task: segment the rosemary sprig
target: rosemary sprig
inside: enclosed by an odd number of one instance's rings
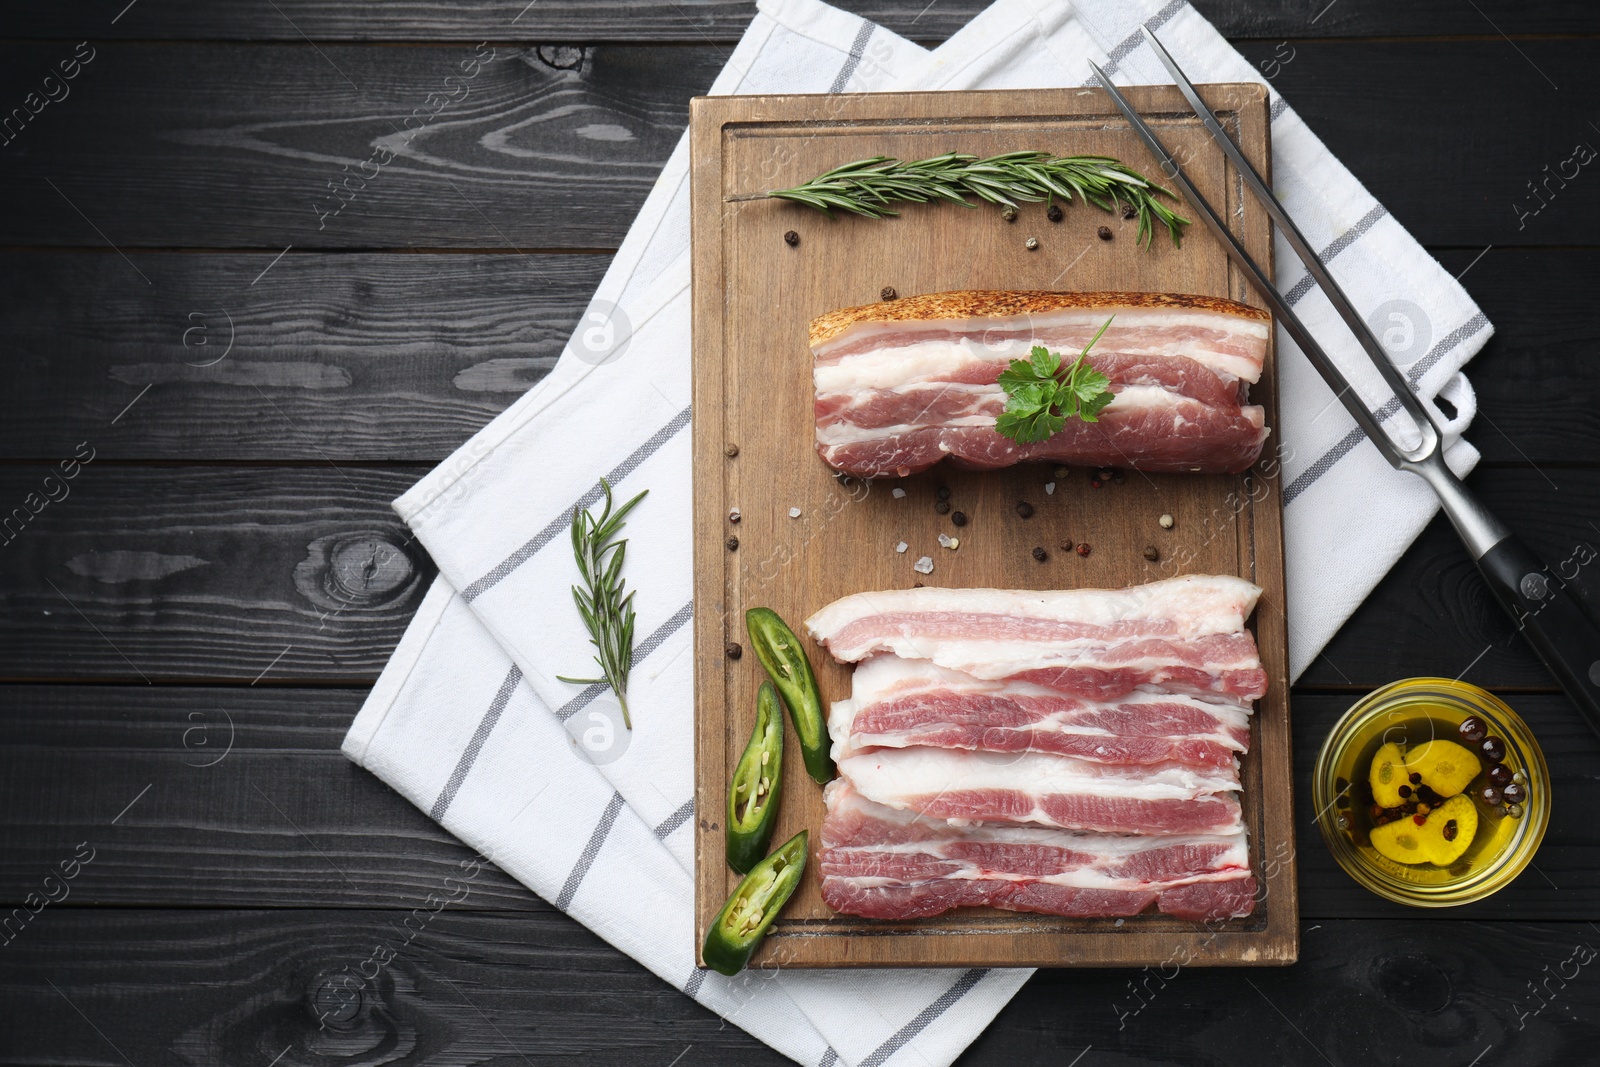
[[[1157,198],[1159,194],[1175,201],[1177,196],[1114,158],[1101,156],[1053,156],[1043,151],[1019,151],[982,159],[968,154],[952,153],[910,162],[883,156],[853,162],[829,171],[798,187],[767,192],[767,196],[805,204],[831,214],[834,208],[875,219],[898,214],[885,205],[899,201],[922,202],[941,200],[973,207],[968,196],[1014,209],[1018,201],[1039,202],[1058,197],[1069,204],[1076,198],[1113,213],[1124,205],[1138,212],[1138,239],[1148,248],[1156,221],[1166,225],[1176,247],[1187,220]]]
[[[571,530],[572,545],[583,587],[572,586],[573,599],[597,650],[595,658],[603,677],[586,679],[557,676],[560,681],[576,684],[609,684],[620,702],[625,726],[631,730],[626,690],[632,660],[635,613],[632,607],[633,591],[625,593],[621,574],[627,540],[615,540],[627,515],[649,492],[644,490],[613,512],[612,490],[602,477],[605,505],[598,519],[580,507],[574,508]]]

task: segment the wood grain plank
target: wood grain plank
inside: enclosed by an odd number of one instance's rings
[[[70,479],[32,465],[0,468],[0,522],[10,519],[0,564],[0,678],[111,678],[140,682],[182,678],[281,684],[290,680],[371,681],[385,663],[435,570],[387,504],[415,481],[417,473],[326,465],[304,468],[122,468],[91,463]],[[260,418],[279,419],[264,403]]]
[[[280,1067],[396,1062],[506,1067],[563,1063],[668,1067],[675,1056],[709,1067],[788,1064],[787,1060],[698,1006],[564,917],[466,915],[443,911],[354,997],[325,993],[320,1012],[351,1005],[321,1029],[314,993],[345,972],[356,973],[376,945],[397,946],[393,912],[103,910],[50,908],[0,956],[0,996],[25,1023],[0,1034],[0,1064],[264,1064],[281,1054]],[[1040,971],[959,1061],[965,1067],[1012,1067],[1020,1063],[1222,1063],[1247,1067],[1329,1063],[1467,1064],[1487,1047],[1504,1063],[1579,1063],[1600,1039],[1600,986],[1592,972],[1599,939],[1589,923],[1419,922],[1391,919],[1306,923],[1301,965],[1271,974],[1195,969]]]
[[[0,253],[0,288],[11,296],[0,307],[0,331],[10,350],[0,373],[0,456],[43,458],[71,454],[77,443],[91,437],[101,459],[136,459],[441,460],[550,370],[610,260],[608,256],[321,254],[202,254],[148,254],[138,260],[154,285],[124,285],[129,268],[117,255],[74,253]],[[147,387],[151,391],[115,426],[108,422]]]
[[[566,61],[503,45],[470,81],[457,81],[474,48],[107,43],[77,77],[70,98],[45,107],[9,146],[0,185],[10,209],[0,221],[0,244],[142,247],[357,248],[613,248],[618,244],[684,127],[689,97],[704,92],[728,57],[726,45],[596,46]],[[1591,46],[1579,40],[1508,42],[1306,41],[1274,82],[1351,170],[1426,244],[1481,248],[1487,244],[1600,244],[1600,182],[1570,181],[1538,216],[1519,221],[1518,204],[1532,204],[1527,184],[1571,157],[1575,143],[1593,138],[1582,88],[1592,84]],[[64,55],[62,44],[10,44],[0,47],[0,100],[22,100]],[[363,186],[362,164],[417,111],[443,110]],[[337,216],[323,218],[339,201],[327,186],[348,179],[353,197]],[[1244,48],[1257,64],[1274,58],[1274,41]],[[1485,124],[1484,114],[1517,114],[1518,122]],[[121,285],[146,285],[130,266]],[[1569,91],[1554,93],[1540,70]],[[1461,166],[1465,138],[1473,165]]]
[[[88,876],[74,881],[69,899],[73,906],[292,907],[422,907],[430,893],[449,895],[476,853],[339,751],[344,734],[365,697],[364,690],[45,685],[0,687],[0,720],[9,743],[0,750],[0,789],[4,798],[0,846],[8,876],[0,885],[0,906],[15,907],[82,841],[97,851]],[[549,906],[492,865],[485,864],[453,910],[547,911]]]
[[[0,459],[45,458],[93,435],[100,456],[125,460],[299,460],[442,460],[547,371],[605,269],[605,256],[541,256],[535,266],[514,255],[400,255],[291,252],[251,286],[276,253],[147,254],[138,261],[157,286],[122,286],[127,265],[111,252],[0,252],[0,290],[16,297],[0,303],[0,332],[12,345],[0,371]],[[1496,335],[1469,367],[1482,412],[1469,436],[1489,462],[1558,465],[1600,462],[1600,410],[1589,400],[1600,388],[1600,362],[1587,357],[1600,341],[1588,297],[1600,284],[1600,249],[1527,248],[1444,250],[1440,260],[1462,279],[1496,327]],[[138,391],[150,383],[160,418],[127,417],[105,426]],[[260,419],[258,385],[304,433],[284,433],[282,424]]]
[[[1157,291],[1254,300],[1223,247],[1206,232],[1190,233],[1180,249],[1160,240],[1141,251],[1131,222],[1077,207],[1056,227],[1035,204],[1012,225],[988,212],[927,211],[903,228],[855,218],[787,245],[788,213],[773,203],[738,201],[760,181],[798,182],[801,155],[819,156],[831,167],[875,152],[912,159],[935,154],[933,143],[984,157],[1049,142],[1072,154],[1120,156],[1146,166],[1142,148],[1104,94],[1039,90],[1009,93],[888,94],[840,99],[819,122],[813,97],[700,98],[693,103],[694,397],[697,811],[721,811],[730,774],[751,730],[756,664],[725,655],[726,643],[743,641],[742,615],[753,606],[769,607],[795,625],[840,596],[921,583],[911,563],[926,552],[937,558],[926,584],[961,588],[1116,588],[1189,572],[1247,575],[1263,588],[1253,625],[1269,683],[1242,771],[1244,819],[1263,896],[1250,918],[1211,932],[1154,914],[1110,922],[966,910],[891,925],[835,913],[824,904],[815,870],[808,871],[757,958],[787,966],[986,966],[1002,961],[1081,966],[1158,961],[1178,943],[1206,964],[1285,964],[1294,961],[1295,912],[1279,466],[1265,463],[1246,475],[1131,475],[1102,494],[1075,477],[1046,502],[1047,469],[1036,463],[981,473],[941,467],[903,480],[903,500],[889,497],[889,480],[841,487],[815,455],[813,360],[800,339],[814,316],[873,301],[887,282],[905,296],[962,289],[1048,289],[1063,272],[1023,242],[1078,249],[1070,284],[1085,291]],[[1163,137],[1213,203],[1223,204],[1247,247],[1271,270],[1268,216],[1242,195],[1228,162],[1173,89],[1131,89],[1136,107],[1161,115]],[[1258,168],[1268,166],[1268,97],[1257,85],[1209,86],[1209,98]],[[739,879],[725,866],[725,831],[702,817],[697,838],[697,928],[704,932]],[[821,826],[825,808],[814,782],[792,773],[784,778],[775,841]],[[1179,518],[1167,555],[1192,554],[1182,566],[1147,562],[1141,551],[1164,511]],[[931,506],[940,483],[971,516],[957,552],[935,540],[953,529]],[[810,648],[824,695],[847,692],[850,670]],[[1271,353],[1251,397],[1275,419],[1277,374]],[[1240,515],[1233,535],[1213,538],[1194,517],[1218,510]],[[1013,508],[1031,495],[1043,513],[1029,524]],[[1100,548],[1087,558],[1058,547],[1064,537]],[[733,531],[740,537],[737,554],[722,547]],[[735,531],[727,517],[735,506],[744,514]]]
[[[0,723],[9,742],[0,752],[0,853],[7,876],[0,884],[0,911],[15,906],[82,841],[97,849],[90,875],[73,882],[71,906],[226,908],[414,908],[460,873],[474,854],[372,775],[343,759],[337,748],[365,692],[353,690],[35,685],[0,687]],[[1560,695],[1511,693],[1505,696],[1533,725],[1549,760],[1556,802],[1537,866],[1489,901],[1456,910],[1407,911],[1362,889],[1333,863],[1310,816],[1309,771],[1325,736],[1357,696],[1299,692],[1290,700],[1295,722],[1295,841],[1303,918],[1409,918],[1413,921],[1587,919],[1600,888],[1600,826],[1588,815],[1600,805],[1600,782],[1591,773],[1600,745]],[[493,867],[486,869],[452,911],[547,912],[549,906]]]
[[[433,570],[387,505],[421,473],[322,463],[306,467],[145,468],[92,463],[66,486],[71,496],[49,505],[0,548],[0,680],[96,678],[141,682],[140,677],[250,682],[270,666],[260,685],[305,681],[370,682],[386,660]],[[1495,688],[1554,689],[1544,669],[1516,636],[1445,523],[1434,521],[1300,681],[1306,687],[1369,689],[1402,676],[1437,674]],[[1580,468],[1492,468],[1476,473],[1469,482],[1548,561],[1559,564],[1581,544],[1600,545],[1588,518],[1600,510],[1600,471]],[[0,520],[10,517],[36,492],[43,501],[53,468],[22,464],[0,467]],[[1576,586],[1591,605],[1600,604],[1600,584],[1592,564],[1581,569]],[[264,404],[260,418],[277,418]]]
[[[732,41],[755,14],[755,4],[733,0],[692,0],[666,5],[620,0],[581,3],[576,0],[478,0],[470,4],[441,5],[412,0],[359,7],[320,3],[315,0],[251,0],[196,8],[169,0],[142,0],[135,13],[117,19],[127,0],[93,0],[66,10],[49,5],[20,9],[8,18],[10,36],[295,41],[390,40],[525,40]],[[1229,37],[1455,35],[1491,35],[1497,25],[1519,35],[1594,32],[1594,10],[1582,0],[1562,0],[1529,6],[1508,0],[1485,0],[1476,7],[1437,0],[1400,5],[1380,0],[1343,0],[1328,10],[1291,0],[1197,0],[1194,6]],[[988,5],[981,0],[844,0],[835,5],[917,39],[943,39]]]

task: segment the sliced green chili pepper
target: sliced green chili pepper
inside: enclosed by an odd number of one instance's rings
[[[706,966],[731,977],[744,968],[779,912],[799,884],[807,859],[808,831],[802,830],[752,869],[740,883],[711,924],[702,949],[702,955]]]
[[[746,613],[747,628],[754,651],[784,699],[801,743],[804,761],[809,775],[820,784],[828,783],[835,775],[820,693],[811,665],[798,638],[776,613],[768,608],[751,608]]]
[[[728,800],[726,854],[729,865],[740,874],[747,873],[766,856],[776,823],[781,782],[784,728],[782,707],[778,693],[770,681],[763,681],[758,692],[756,723],[751,737],[733,775]]]

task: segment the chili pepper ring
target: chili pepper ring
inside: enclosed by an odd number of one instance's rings
[[[763,681],[758,692],[756,722],[749,742],[735,769],[730,786],[727,807],[726,856],[730,868],[745,875],[765,857],[776,825],[781,785],[784,728],[781,699],[770,681]]]

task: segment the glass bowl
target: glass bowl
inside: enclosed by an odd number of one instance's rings
[[[1525,722],[1501,700],[1476,686],[1447,679],[1422,677],[1396,681],[1364,697],[1344,714],[1323,744],[1313,773],[1312,798],[1322,836],[1338,864],[1355,880],[1378,895],[1403,904],[1425,907],[1453,906],[1483,899],[1511,882],[1530,863],[1546,831],[1551,801],[1549,774],[1541,750]],[[1486,723],[1489,735],[1505,741],[1504,765],[1517,774],[1527,793],[1520,818],[1505,814],[1505,804],[1490,808],[1479,794],[1486,783],[1488,764],[1464,791],[1478,809],[1479,827],[1468,850],[1449,868],[1428,863],[1403,864],[1380,854],[1366,839],[1371,826],[1369,768],[1380,745],[1394,741],[1407,750],[1434,738],[1462,742],[1456,728],[1471,715]]]

